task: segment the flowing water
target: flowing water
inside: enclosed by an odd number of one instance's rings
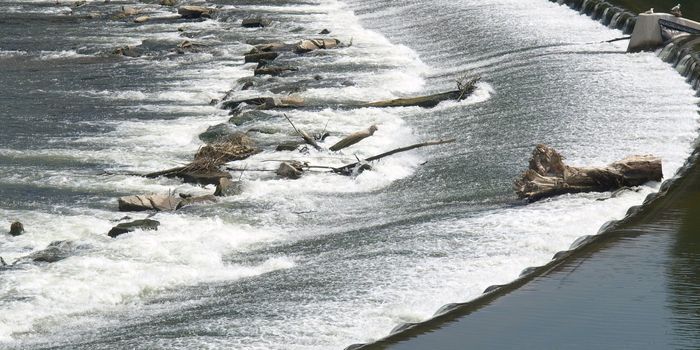
[[[599,43],[622,35],[550,1],[493,0],[437,1],[207,1],[220,9],[212,20],[195,21],[163,19],[175,10],[153,4],[141,5],[157,19],[142,25],[110,17],[132,1],[90,2],[77,8],[48,1],[0,0],[0,165],[0,228],[22,220],[28,232],[18,237],[4,236],[0,242],[0,256],[10,263],[57,240],[73,240],[78,246],[73,256],[55,263],[22,263],[0,270],[0,343],[3,348],[107,349],[200,348],[263,349],[334,349],[383,337],[400,323],[426,320],[444,304],[474,299],[489,285],[512,281],[525,267],[542,264],[583,235],[595,234],[604,222],[618,218],[659,186],[653,183],[604,201],[611,193],[568,195],[527,205],[516,199],[510,185],[524,168],[535,143],[553,144],[574,165],[602,165],[635,153],[662,156],[665,176],[671,178],[690,153],[697,134],[697,98],[675,70],[649,53],[624,55],[625,43]],[[341,164],[425,139],[456,138],[456,143],[390,156],[355,178],[317,172],[295,181],[277,179],[271,172],[243,172],[244,193],[210,204],[153,216],[162,223],[158,231],[139,231],[112,239],[105,234],[124,213],[117,212],[117,196],[145,193],[209,193],[214,189],[192,186],[173,179],[148,179],[115,173],[155,171],[187,163],[202,143],[197,136],[213,125],[226,122],[230,115],[209,102],[231,91],[235,99],[290,91],[321,106],[447,91],[459,75],[482,76],[476,93],[462,102],[445,102],[432,109],[408,108],[307,109],[286,111],[296,125],[310,131],[330,130],[326,148],[343,134],[377,123],[376,135],[341,152],[264,152],[230,166],[273,170],[277,159],[304,159],[316,164]],[[251,48],[246,40],[296,40],[315,36],[324,27],[351,47],[279,58],[301,70],[279,78],[257,80],[256,89],[241,91],[241,79],[252,75],[253,64],[244,64],[241,56]],[[237,126],[239,130],[264,129],[273,134],[252,134],[260,144],[272,145],[295,137],[286,120],[274,112]],[[241,29],[240,19],[259,13],[275,21],[266,29]],[[144,55],[135,58],[112,55],[114,48],[137,44]],[[172,50],[184,39],[203,45],[195,52],[177,53]]]

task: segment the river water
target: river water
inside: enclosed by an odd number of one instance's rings
[[[625,43],[600,43],[623,35],[549,1],[492,0],[438,1],[207,1],[219,9],[213,19],[203,21],[158,19],[173,14],[173,8],[130,1],[90,2],[80,7],[48,1],[0,0],[0,224],[2,228],[19,219],[26,225],[25,235],[0,239],[0,256],[10,263],[57,240],[73,240],[78,247],[71,257],[55,263],[19,263],[0,271],[0,343],[3,348],[102,349],[204,348],[225,349],[336,349],[386,336],[397,324],[426,320],[444,304],[472,299],[489,286],[514,280],[525,267],[540,265],[584,235],[595,234],[605,221],[620,218],[659,186],[653,183],[609,199],[610,193],[570,195],[526,205],[516,199],[511,188],[537,142],[553,145],[574,165],[603,165],[631,154],[654,154],[663,158],[664,175],[671,178],[690,153],[697,134],[697,98],[681,76],[651,53],[625,54]],[[272,152],[272,146],[295,135],[280,113],[268,113],[235,127],[239,130],[264,129],[273,134],[251,133],[266,151],[230,166],[273,170],[277,159],[302,159],[317,164],[341,164],[423,140],[455,137],[458,142],[392,156],[356,178],[317,172],[295,181],[278,179],[268,172],[233,173],[244,181],[244,194],[171,213],[156,213],[159,231],[139,231],[112,239],[105,234],[124,214],[117,211],[116,198],[123,195],[174,192],[204,194],[214,191],[175,180],[104,174],[155,171],[187,163],[202,144],[197,136],[212,125],[228,122],[228,112],[209,103],[233,89],[232,99],[289,93],[320,105],[385,99],[448,90],[460,75],[483,77],[474,94],[462,102],[445,102],[435,107],[337,109],[329,107],[285,111],[296,125],[310,131],[330,130],[326,148],[346,133],[378,124],[376,135],[344,151]],[[251,76],[254,65],[242,63],[250,40],[296,40],[315,36],[323,28],[351,47],[277,59],[300,68],[298,72],[273,79],[256,79],[255,89],[241,91],[242,79]],[[137,5],[157,19],[141,24],[112,17],[124,5]],[[241,19],[260,14],[273,20],[272,26],[260,29],[241,29]],[[135,58],[112,55],[114,48],[137,44],[144,55]],[[173,49],[185,39],[202,45],[197,52],[176,53]]]

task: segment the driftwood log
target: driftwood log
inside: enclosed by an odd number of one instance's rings
[[[355,144],[368,137],[372,136],[374,133],[378,129],[376,125],[371,125],[368,129],[352,133],[339,141],[328,149],[332,151],[337,151],[345,148]]]
[[[569,193],[592,192],[602,192],[614,190],[624,187],[638,186],[650,181],[659,181],[663,178],[661,159],[650,155],[640,155],[630,156],[603,167],[574,167],[563,164],[564,157],[550,146],[540,144],[535,147],[529,162],[529,169],[524,172],[521,177],[514,182],[514,188],[519,198],[534,201],[545,198]]]
[[[431,95],[397,99],[382,101],[372,102],[365,105],[367,107],[406,107],[417,106],[425,108],[432,108],[444,101],[451,100],[460,101],[467,97],[476,89],[476,85],[480,79],[479,77],[473,78],[468,78],[464,77],[457,80],[457,90]]]

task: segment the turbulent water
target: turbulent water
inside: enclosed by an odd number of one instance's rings
[[[563,152],[572,165],[602,165],[635,153],[662,156],[665,176],[671,178],[689,154],[697,134],[697,97],[674,70],[650,53],[624,54],[625,43],[600,43],[622,35],[548,0],[380,1],[208,1],[219,10],[212,20],[195,21],[162,19],[176,10],[154,4],[141,5],[157,19],[141,24],[111,17],[130,1],[92,2],[77,8],[48,1],[0,0],[0,199],[0,228],[18,219],[26,225],[25,235],[0,239],[0,256],[10,263],[57,240],[73,240],[78,247],[73,256],[55,263],[22,263],[0,270],[0,344],[3,348],[128,349],[139,348],[336,349],[386,336],[397,324],[425,320],[446,303],[465,301],[478,296],[487,286],[512,281],[525,267],[542,264],[583,235],[594,234],[608,220],[619,218],[659,185],[651,184],[606,200],[611,193],[568,195],[527,205],[515,199],[510,183],[524,168],[535,143],[549,143]],[[355,178],[315,172],[295,181],[278,179],[269,172],[233,172],[245,182],[242,195],[153,217],[162,223],[158,231],[138,231],[112,239],[105,234],[124,213],[117,212],[116,197],[144,193],[209,193],[214,189],[183,184],[178,180],[107,174],[161,170],[186,163],[203,143],[197,136],[210,126],[228,121],[229,112],[209,103],[231,91],[234,99],[294,91],[294,95],[321,105],[385,99],[453,89],[456,76],[482,76],[477,92],[462,102],[445,102],[434,108],[323,108],[285,111],[297,126],[317,133],[325,128],[333,134],[322,145],[331,146],[343,134],[378,124],[376,135],[341,152],[264,152],[230,166],[273,170],[278,159],[300,159],[323,165],[337,165],[426,139],[457,138],[456,143],[390,156]],[[350,47],[298,56],[285,54],[280,60],[301,70],[278,78],[259,79],[254,89],[241,91],[241,78],[250,77],[255,64],[243,64],[250,40],[297,40],[314,36],[324,27]],[[296,136],[285,119],[273,113],[238,125],[239,130],[254,128],[275,132],[252,134],[261,145],[273,145]],[[261,14],[273,20],[271,28],[241,29],[242,18]],[[112,55],[114,48],[138,44],[144,55],[134,58]],[[176,53],[172,50],[185,39],[201,45],[197,52]]]

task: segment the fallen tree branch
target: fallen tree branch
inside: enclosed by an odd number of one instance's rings
[[[403,152],[423,147],[442,144],[451,143],[456,141],[456,139],[449,139],[445,140],[441,140],[429,141],[395,149],[370,157],[365,159],[364,161],[360,161],[340,167],[336,168],[332,168],[332,171],[339,174],[348,175],[352,174],[354,169],[359,166],[368,162],[374,161],[394,154]]]
[[[285,113],[284,116],[288,121],[299,136],[301,136],[304,141],[308,144],[312,146],[317,150],[321,150],[322,149],[314,139],[309,134],[304,131],[297,128],[296,127],[291,120]]]

